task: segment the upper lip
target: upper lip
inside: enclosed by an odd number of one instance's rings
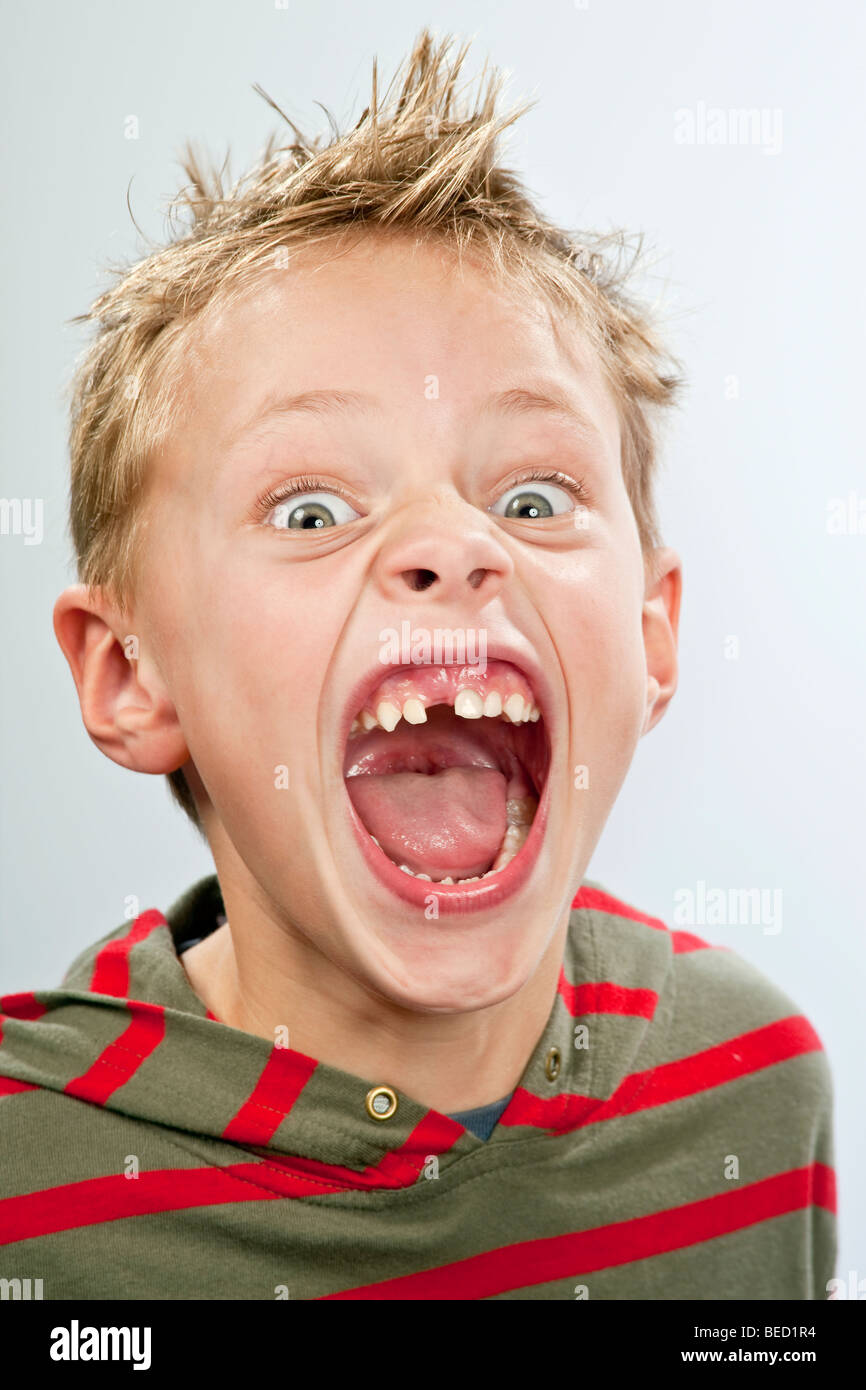
[[[550,739],[552,732],[552,692],[548,681],[534,655],[525,647],[505,642],[489,642],[486,649],[486,659],[510,662],[526,676],[532,688]],[[388,667],[376,662],[356,683],[350,692],[343,707],[339,743],[339,751],[341,756],[346,746],[352,722],[371,694],[383,680],[384,675],[394,671],[418,669],[423,665],[437,667],[442,663],[418,663],[413,667]]]

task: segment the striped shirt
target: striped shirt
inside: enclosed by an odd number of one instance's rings
[[[545,1029],[488,1139],[391,1086],[387,1076],[363,1078],[220,1022],[193,992],[177,953],[182,940],[212,931],[221,903],[216,878],[196,884],[166,916],[152,909],[113,931],[75,959],[59,988],[0,997],[0,1278],[42,1280],[44,1299],[826,1299],[836,1255],[831,1073],[818,1035],[790,998],[735,953],[644,915],[587,881],[574,899],[556,996]]]

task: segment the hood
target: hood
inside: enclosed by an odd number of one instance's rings
[[[637,1069],[648,1034],[667,1029],[673,1011],[673,951],[704,944],[616,901],[597,885],[585,882],[573,903],[558,988],[548,1022],[507,1107],[488,1141],[481,1140],[457,1121],[395,1089],[397,1109],[383,1122],[367,1111],[370,1089],[391,1084],[387,1076],[362,1078],[255,1035],[221,1024],[193,991],[175,946],[216,928],[223,904],[215,875],[196,883],[166,914],[151,908],[99,940],[75,959],[57,988],[0,997],[0,1091],[41,1088],[164,1128],[244,1147],[278,1161],[280,1156],[342,1166],[356,1177],[370,1167],[402,1184],[434,1154],[447,1164],[485,1144],[538,1141],[576,1130],[603,1113],[626,1078]]]

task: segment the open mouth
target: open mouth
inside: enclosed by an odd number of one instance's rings
[[[540,700],[528,675],[508,660],[491,660],[484,669],[461,666],[414,666],[391,671],[367,696],[355,714],[347,740],[343,768],[347,792],[359,824],[382,857],[424,891],[426,884],[489,886],[516,876],[510,870],[524,855],[543,795],[550,762],[550,743]],[[368,861],[380,868],[377,854],[365,845]]]

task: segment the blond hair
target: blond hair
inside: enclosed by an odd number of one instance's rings
[[[674,403],[682,383],[678,362],[663,345],[649,309],[625,291],[641,260],[643,237],[631,249],[624,233],[571,235],[544,218],[514,174],[498,163],[498,136],[535,103],[529,101],[500,114],[496,110],[503,74],[481,72],[477,99],[464,110],[455,88],[470,42],[449,61],[452,36],[436,41],[424,28],[380,100],[374,59],[371,102],[353,128],[341,134],[327,108],[331,139],[307,138],[260,87],[255,88],[291,127],[294,139],[281,147],[272,133],[258,165],[226,190],[222,171],[205,172],[188,142],[181,166],[191,182],[171,202],[170,218],[185,211],[189,224],[132,265],[111,267],[116,282],[71,322],[95,322],[96,333],[76,364],[70,386],[71,528],[81,582],[100,587],[125,607],[134,592],[138,520],[149,455],[169,435],[179,407],[176,384],[191,321],[219,297],[234,297],[292,246],[300,250],[345,232],[406,231],[444,243],[460,257],[471,248],[492,273],[555,304],[579,326],[595,350],[619,410],[623,474],[645,557],[660,543],[652,490],[658,450],[657,409]],[[173,795],[200,829],[196,807],[181,769],[168,776]]]

